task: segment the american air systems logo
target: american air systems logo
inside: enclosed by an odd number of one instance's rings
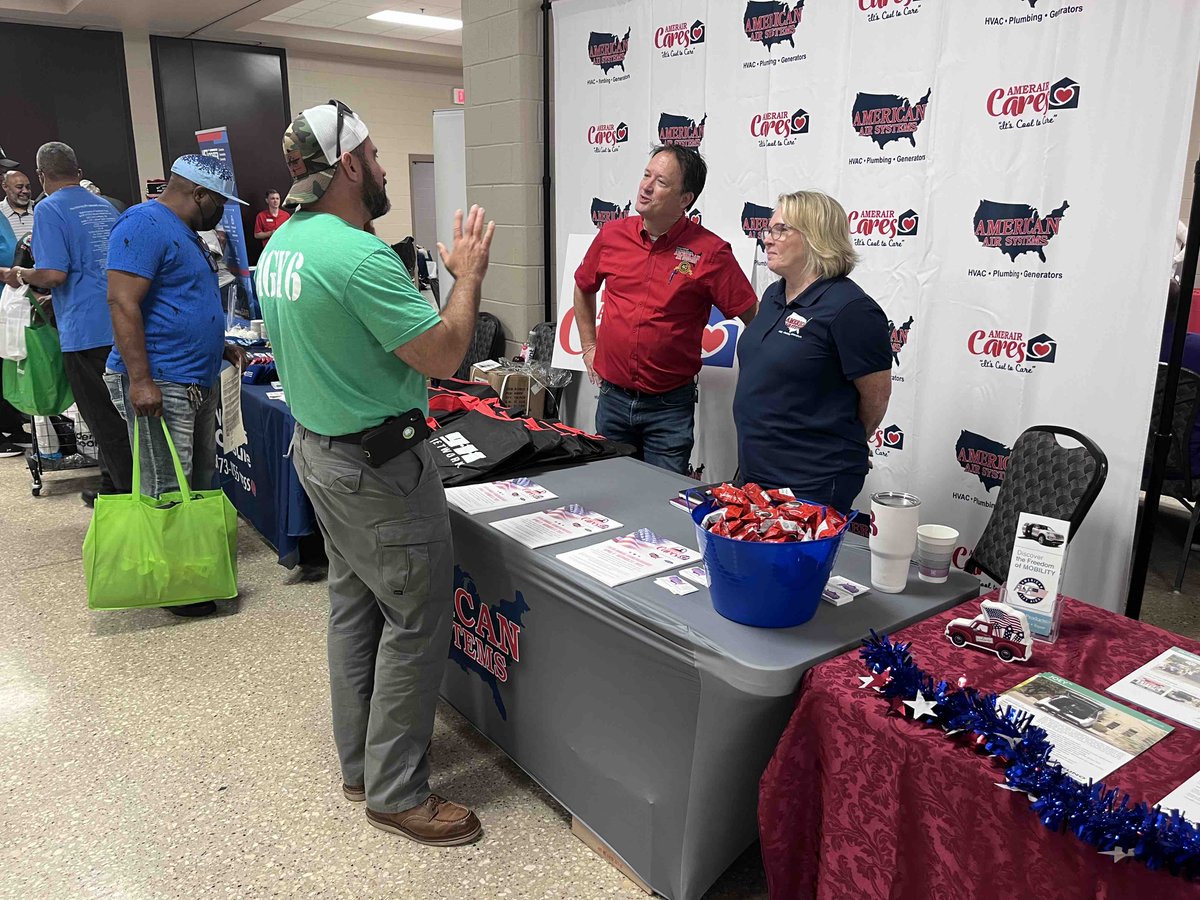
[[[1069,204],[1065,199],[1059,207],[1042,217],[1035,207],[1020,203],[1002,203],[982,198],[974,216],[974,230],[976,238],[983,246],[997,249],[1013,261],[1022,253],[1036,253],[1041,262],[1046,262],[1045,248],[1058,235]]]
[[[804,0],[797,0],[792,4],[775,0],[751,0],[747,3],[743,21],[745,35],[750,41],[763,44],[769,50],[776,44],[788,43],[794,50],[795,46],[794,36],[802,18]]]
[[[962,430],[955,447],[956,458],[960,466],[966,473],[976,476],[985,488],[989,492],[1003,483],[1012,450],[1008,446],[972,431]]]
[[[618,67],[625,71],[625,60],[629,47],[631,29],[627,29],[624,37],[618,38],[616,34],[597,32],[590,32],[588,46],[589,61],[594,65],[599,67],[604,74],[608,74],[614,69]]]
[[[743,207],[741,218],[741,227],[745,236],[755,239],[760,249],[765,249],[761,237],[761,232],[768,227],[773,212],[773,208],[759,205],[751,202],[746,202]]]
[[[859,136],[869,138],[882,150],[890,142],[906,139],[916,148],[916,132],[925,119],[932,91],[931,87],[915,104],[907,98],[892,94],[877,94],[858,92],[852,108],[852,124]]]
[[[502,719],[507,720],[507,712],[501,693],[501,686],[510,680],[513,668],[521,659],[520,639],[525,627],[524,616],[530,609],[521,591],[514,591],[514,601],[502,600],[493,606],[484,602],[476,584],[468,573],[456,564],[454,572],[454,611],[449,659],[460,666],[464,671],[475,675],[491,689],[493,700]]]
[[[658,129],[659,142],[664,145],[673,144],[697,150],[703,140],[706,120],[706,114],[698,123],[693,119],[685,116],[663,112],[659,116]]]
[[[599,198],[593,197],[590,210],[591,219],[594,226],[599,229],[606,223],[626,218],[629,214],[632,202],[627,202],[624,207]]]

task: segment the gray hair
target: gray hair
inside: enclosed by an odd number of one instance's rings
[[[79,172],[79,167],[75,151],[65,143],[53,141],[42,145],[36,153],[36,167],[46,176],[54,178],[75,178]]]

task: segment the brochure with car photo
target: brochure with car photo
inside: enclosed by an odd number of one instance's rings
[[[1021,513],[1018,520],[1009,570],[1002,601],[1027,615],[1035,639],[1052,642],[1057,639],[1062,611],[1058,590],[1066,562],[1067,543],[1070,535],[1070,522],[1027,513]]]
[[[1109,692],[1190,727],[1200,730],[1200,657],[1177,647],[1172,647],[1108,688]]]
[[[1002,695],[1000,700],[1015,708],[1033,714],[1033,724],[1044,729],[1054,747],[1052,759],[1076,778],[1100,780],[1159,741],[1175,729],[1052,673],[1041,673],[1026,680]]]

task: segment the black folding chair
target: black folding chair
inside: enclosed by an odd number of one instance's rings
[[[1019,436],[1011,451],[1004,479],[994,509],[967,565],[977,567],[993,581],[1001,584],[1006,580],[1011,561],[1018,519],[1022,512],[1069,521],[1071,527],[1067,542],[1073,539],[1099,493],[1107,477],[1108,463],[1104,452],[1085,435],[1071,429],[1057,426],[1040,425],[1028,428]],[[1082,446],[1069,449],[1059,444],[1058,434],[1074,439]]]
[[[1175,406],[1171,418],[1172,433],[1169,445],[1166,475],[1163,486],[1163,493],[1179,501],[1189,512],[1190,518],[1173,590],[1177,593],[1181,590],[1196,528],[1200,520],[1200,480],[1193,468],[1191,456],[1191,442],[1200,408],[1200,374],[1190,369],[1181,369]],[[1145,491],[1148,479],[1148,466],[1162,410],[1167,363],[1159,363],[1146,455],[1147,467],[1144,471],[1142,487]]]
[[[491,359],[500,359],[504,356],[505,340],[502,324],[495,315],[485,312],[479,312],[474,336],[465,358],[453,377],[462,380],[468,379],[471,368],[476,363]]]

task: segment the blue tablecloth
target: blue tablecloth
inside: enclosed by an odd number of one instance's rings
[[[226,453],[219,433],[217,466],[219,483],[237,509],[278,552],[280,564],[292,569],[299,561],[299,539],[317,531],[314,511],[290,459],[286,457],[296,422],[285,402],[268,398],[269,386],[243,383],[241,404],[248,444]]]

